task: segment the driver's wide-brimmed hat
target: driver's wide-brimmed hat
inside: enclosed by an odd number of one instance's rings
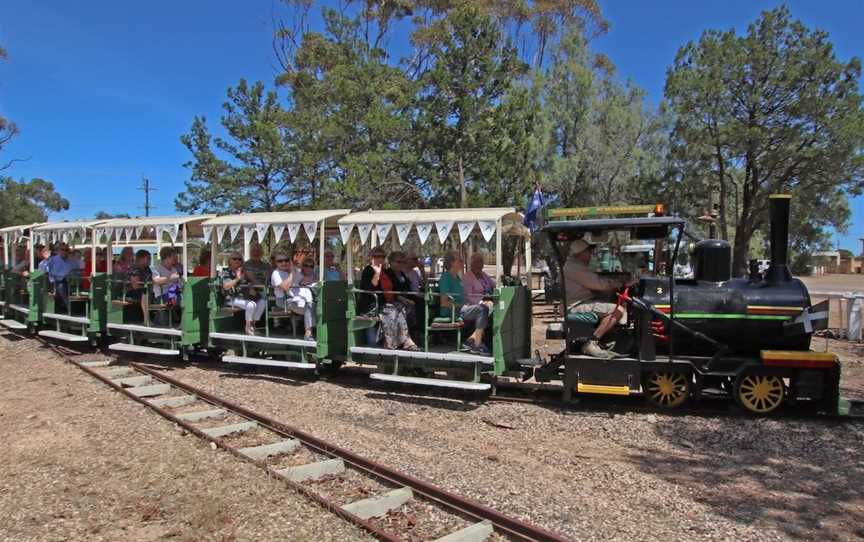
[[[573,256],[580,254],[586,251],[590,251],[594,249],[595,245],[588,242],[582,239],[577,239],[570,244],[570,255]]]

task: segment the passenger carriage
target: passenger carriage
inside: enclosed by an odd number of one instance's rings
[[[212,354],[220,354],[223,362],[234,364],[281,367],[313,371],[328,367],[337,367],[346,360],[346,282],[337,280],[325,280],[324,253],[338,238],[337,220],[348,214],[350,210],[312,210],[308,211],[261,213],[219,216],[202,223],[205,237],[213,248],[208,295],[208,331],[202,342]],[[231,295],[223,291],[221,281],[215,278],[218,249],[229,247],[238,237],[242,240],[244,261],[249,260],[250,244],[256,239],[261,246],[269,243],[271,255],[279,244],[290,244],[289,256],[302,243],[317,254],[317,282],[306,290],[313,296],[315,311],[314,338],[304,338],[303,317],[295,311],[277,308],[270,273],[262,284],[247,284],[241,287],[238,296],[252,296],[265,307],[255,335],[244,333],[244,311],[231,305]]]
[[[0,274],[0,317],[0,325],[10,330],[23,331],[34,328],[38,322],[38,298],[31,295],[32,288],[28,277],[13,273],[12,270],[19,262],[17,254],[19,248],[26,249],[31,259],[28,264],[28,272],[33,270],[32,256],[33,250],[30,234],[31,229],[38,224],[12,226],[0,229],[0,238],[3,244],[3,268]]]
[[[190,277],[191,240],[203,238],[202,223],[213,215],[156,217],[114,219],[100,224],[95,229],[96,238],[105,240],[108,254],[112,254],[115,247],[143,248],[152,254],[151,267],[158,262],[161,247],[170,246],[178,249],[182,273],[182,289],[179,301],[176,305],[156,297],[153,281],[142,282],[144,290],[140,299],[132,295],[132,286],[128,273],[114,273],[113,258],[109,258],[106,283],[107,315],[106,332],[115,340],[108,349],[120,353],[139,353],[166,356],[179,356],[206,341],[207,322],[208,277]],[[141,299],[147,300],[143,305]]]
[[[47,246],[62,242],[69,246],[70,254],[75,250],[83,251],[80,262],[82,267],[70,273],[66,278],[68,293],[68,302],[65,307],[58,303],[55,296],[56,285],[50,281],[47,273],[37,270],[30,274],[30,286],[37,301],[34,307],[35,321],[39,326],[38,335],[67,342],[95,343],[104,329],[106,314],[105,273],[96,273],[96,266],[92,264],[89,276],[84,276],[84,259],[89,255],[91,262],[95,262],[98,243],[94,238],[94,228],[103,221],[72,221],[50,223],[34,226],[31,231],[32,245]]]
[[[350,360],[359,364],[376,366],[378,370],[370,375],[373,380],[482,391],[490,389],[495,377],[505,374],[521,374],[525,363],[530,361],[531,323],[531,294],[527,283],[505,277],[502,260],[504,236],[511,236],[524,245],[525,273],[530,276],[530,235],[522,223],[522,216],[512,208],[454,209],[383,211],[375,210],[350,214],[338,220],[342,241],[348,248],[348,343]],[[493,296],[491,356],[468,353],[462,347],[462,338],[466,336],[465,322],[453,311],[448,317],[440,316],[441,296],[433,276],[424,292],[425,310],[420,351],[393,350],[369,343],[368,330],[377,326],[381,307],[375,292],[362,290],[355,275],[354,245],[369,248],[379,245],[388,248],[415,246],[419,252],[429,253],[422,248],[431,244],[439,254],[444,248],[465,252],[472,244],[487,245],[494,242],[496,288]],[[374,296],[375,308],[370,315],[357,310],[361,296]]]

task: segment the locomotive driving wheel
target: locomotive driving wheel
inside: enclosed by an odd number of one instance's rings
[[[679,371],[659,370],[648,373],[645,379],[645,384],[644,389],[647,400],[652,404],[661,408],[669,409],[676,408],[684,404],[687,400],[690,394],[691,384],[691,380],[688,374]]]
[[[747,410],[756,414],[768,414],[778,409],[782,404],[785,397],[785,384],[781,377],[774,375],[761,373],[757,371],[749,371],[740,375],[736,381],[734,392],[736,401]]]

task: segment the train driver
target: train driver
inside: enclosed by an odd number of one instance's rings
[[[608,294],[628,285],[630,281],[615,280],[601,277],[589,267],[594,246],[579,238],[571,243],[569,256],[564,266],[563,275],[569,312],[590,314],[597,325],[592,338],[582,346],[582,353],[589,356],[604,358],[612,357],[614,354],[600,346],[600,341],[623,317],[625,309],[607,301],[598,299],[601,294]]]

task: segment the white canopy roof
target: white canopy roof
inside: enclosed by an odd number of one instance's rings
[[[123,218],[110,219],[99,224],[95,229],[97,239],[101,241],[104,235],[108,241],[113,240],[117,243],[122,243],[125,237],[125,243],[129,244],[133,239],[161,241],[165,232],[169,235],[172,243],[177,243],[181,225],[185,225],[188,235],[200,237],[202,233],[201,224],[214,215],[184,215],[178,216]]]
[[[93,229],[96,225],[101,224],[105,220],[92,220],[82,221],[74,221],[52,222],[41,224],[32,228],[32,236],[35,242],[43,244],[53,243],[58,241],[67,242],[73,242],[76,236],[82,241],[87,237],[89,231]]]
[[[16,243],[24,234],[28,230],[42,223],[35,223],[33,224],[19,225],[0,228],[0,239],[2,239],[4,244]]]
[[[380,242],[386,239],[391,229],[395,229],[399,245],[403,244],[414,227],[421,244],[426,242],[434,228],[437,233],[437,238],[441,244],[446,240],[455,226],[459,234],[460,242],[465,242],[477,226],[487,243],[493,238],[498,227],[498,221],[502,222],[502,233],[514,233],[520,235],[528,235],[528,230],[522,224],[522,215],[513,208],[471,208],[465,209],[381,210],[375,210],[353,213],[339,219],[339,227],[343,242],[347,243],[352,231],[356,226],[361,242],[365,243],[373,227]]]
[[[202,225],[205,239],[210,239],[211,231],[215,228],[217,241],[221,242],[227,230],[232,241],[236,238],[238,233],[242,230],[244,235],[244,240],[247,244],[252,238],[256,234],[259,242],[263,240],[267,233],[271,228],[275,239],[280,239],[285,231],[288,231],[290,242],[294,242],[301,227],[310,241],[315,237],[319,225],[323,220],[325,227],[335,227],[338,218],[346,215],[351,211],[346,209],[337,210],[312,210],[285,212],[252,213],[220,216],[205,221]]]

